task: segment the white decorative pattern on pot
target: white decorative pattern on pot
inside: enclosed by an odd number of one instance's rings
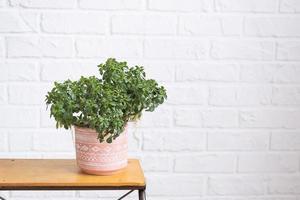
[[[87,128],[75,127],[75,135],[76,157],[78,166],[85,172],[89,174],[104,175],[110,175],[127,166],[128,159],[127,157],[128,151],[127,126],[124,131],[112,143],[108,143],[104,140],[101,144],[97,138],[98,134],[95,130]]]

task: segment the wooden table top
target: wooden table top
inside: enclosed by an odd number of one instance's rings
[[[76,160],[70,159],[0,159],[0,190],[6,190],[37,189],[79,189],[106,189],[104,188],[113,189],[139,189],[145,187],[145,178],[142,169],[138,160],[134,159],[129,159],[127,167],[116,174],[108,176],[100,176],[84,174],[77,166]]]

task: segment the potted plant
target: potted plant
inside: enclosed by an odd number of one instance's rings
[[[46,96],[46,104],[50,106],[50,117],[53,116],[56,121],[56,128],[63,127],[67,129],[74,127],[75,131],[75,136],[76,158],[78,166],[85,172],[90,174],[105,175],[111,174],[127,166],[127,123],[131,121],[135,121],[139,119],[143,111],[154,111],[157,106],[163,103],[167,96],[165,88],[152,79],[147,79],[143,67],[138,66],[132,67],[128,67],[126,62],[119,62],[112,58],[110,58],[103,64],[98,65],[100,77],[93,76],[87,77],[82,77],[76,81],[67,80],[62,83],[55,82],[53,88]]]

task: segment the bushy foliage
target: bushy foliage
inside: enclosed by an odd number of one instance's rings
[[[154,111],[157,106],[163,103],[167,96],[165,88],[152,79],[146,79],[146,75],[143,67],[138,66],[132,67],[128,67],[126,62],[119,62],[112,58],[109,58],[106,63],[98,65],[100,78],[94,76],[86,77],[82,77],[77,81],[66,80],[62,83],[55,82],[53,88],[46,96],[46,104],[50,106],[50,116],[55,118],[57,128],[62,127],[69,129],[72,125],[95,129],[98,133],[98,138],[100,142],[107,141],[109,144],[121,134],[127,122],[131,120],[137,120],[141,115],[143,111]]]

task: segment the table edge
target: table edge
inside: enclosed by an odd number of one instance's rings
[[[21,184],[4,184],[0,182],[0,191],[3,190],[122,190],[141,189],[145,189],[146,187],[146,181],[143,170],[142,171],[140,160],[135,158],[128,158],[128,161],[137,161],[142,173],[143,178],[143,182],[135,183],[134,182],[129,185],[98,185],[65,185],[65,182],[61,185],[44,185],[41,183],[37,183],[37,185],[32,185],[32,184],[28,186]],[[75,160],[76,162],[76,159],[71,159],[67,158],[60,159],[52,158],[48,159],[38,158],[37,159],[33,158],[25,159],[27,158],[0,158],[0,163],[1,161],[16,160],[27,160],[31,161],[48,160]]]
[[[146,185],[137,186],[127,185],[125,186],[4,186],[0,186],[0,191],[3,190],[136,190],[145,189],[146,187]]]

